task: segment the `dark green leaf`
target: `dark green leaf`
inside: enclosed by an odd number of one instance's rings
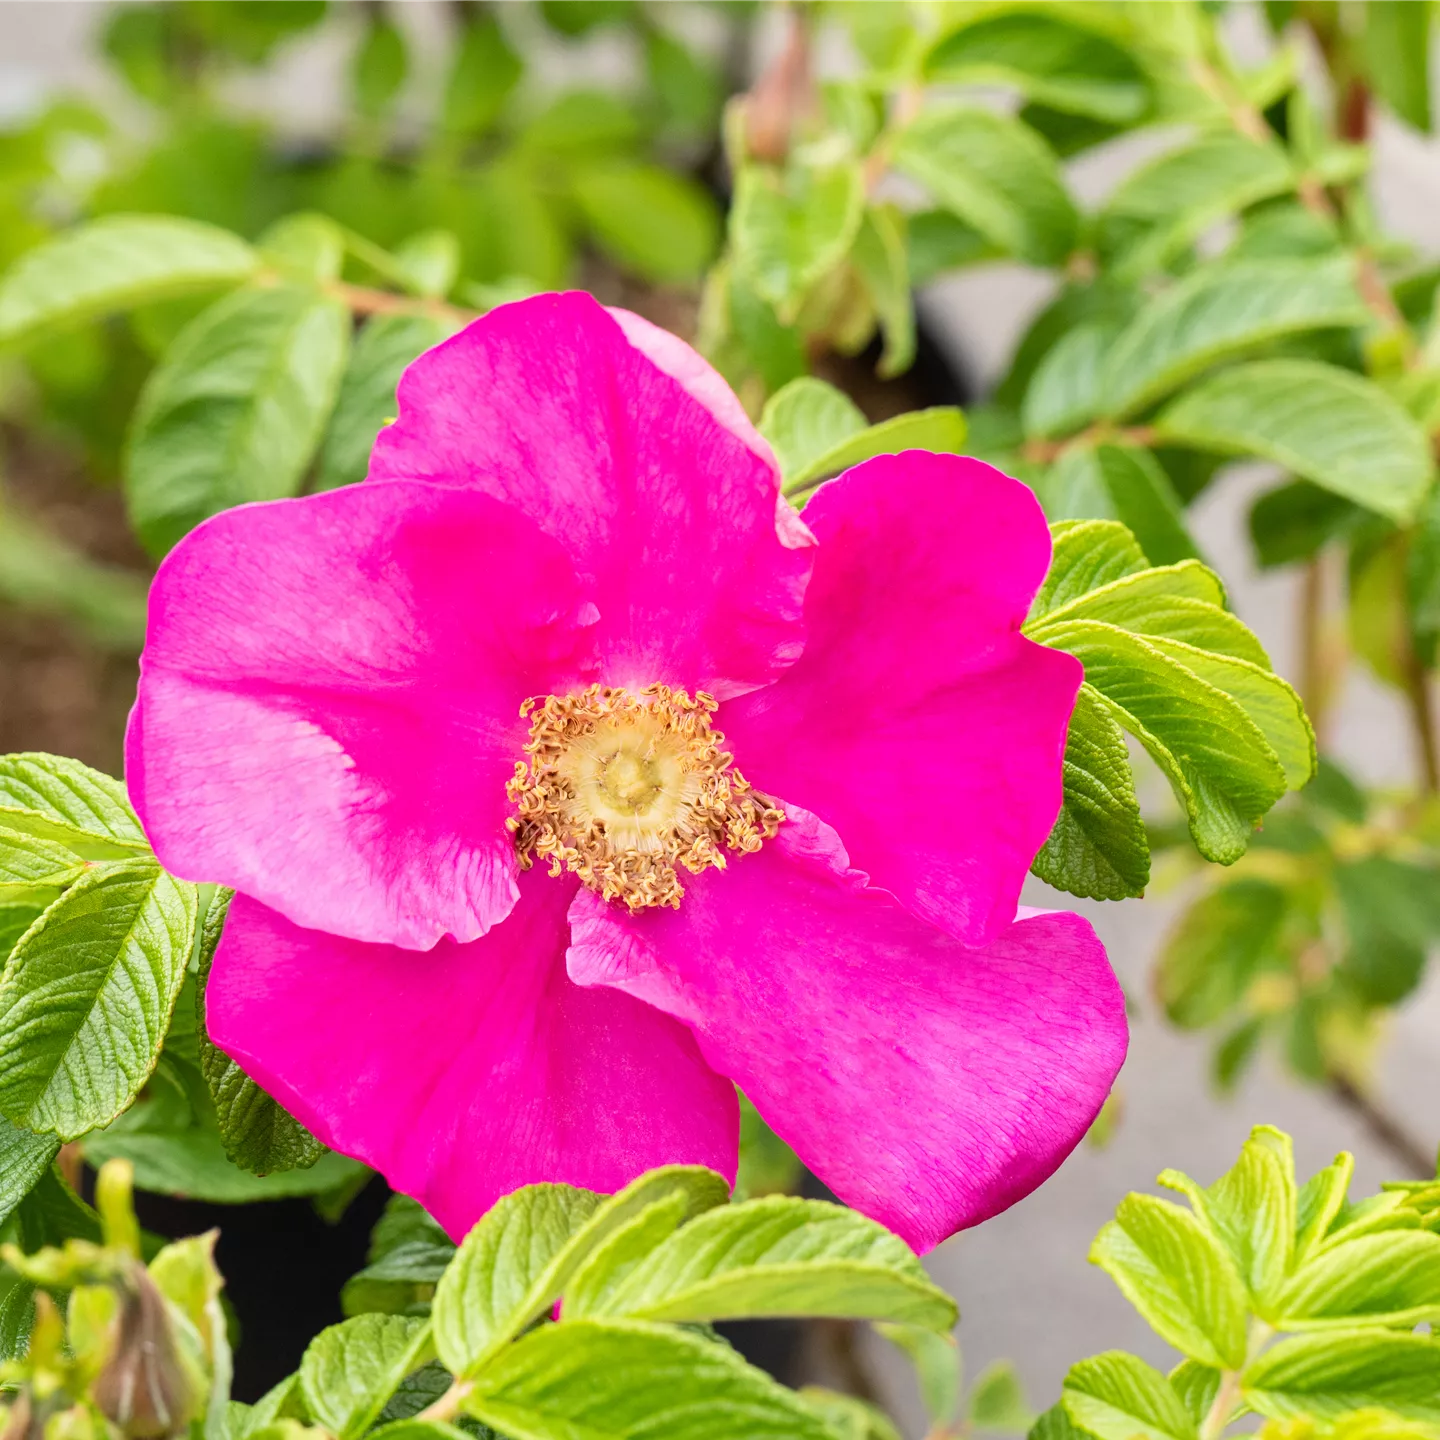
[[[579,168],[572,180],[572,192],[600,249],[619,265],[656,284],[681,283],[697,279],[714,257],[721,234],[720,216],[711,195],[695,181],[654,164],[636,160]]]
[[[1365,518],[1365,511],[1351,501],[1307,481],[1300,479],[1267,492],[1256,501],[1249,515],[1249,528],[1258,561],[1262,568],[1270,568],[1309,558],[1330,542],[1342,537]]]
[[[10,1121],[0,1118],[0,1225],[4,1222],[46,1172],[59,1148],[59,1137],[53,1134],[38,1134],[14,1125]]]

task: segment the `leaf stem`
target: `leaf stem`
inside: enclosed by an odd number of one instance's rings
[[[362,315],[405,315],[422,314],[463,325],[476,318],[479,312],[458,307],[436,299],[402,295],[338,281],[330,281],[322,287],[324,293],[346,304],[354,313]]]
[[[1218,1440],[1229,1423],[1240,1395],[1241,1383],[1241,1370],[1227,1370],[1222,1372],[1221,1381],[1214,1400],[1199,1429],[1200,1440]]]
[[[473,1387],[473,1382],[466,1380],[455,1380],[442,1396],[415,1416],[417,1422],[449,1422],[457,1416],[464,1401]]]

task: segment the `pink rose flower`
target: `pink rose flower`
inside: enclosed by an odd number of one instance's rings
[[[1064,738],[1082,667],[1018,633],[1051,554],[1047,525],[1029,489],[978,461],[916,452],[869,461],[821,488],[800,518],[780,497],[775,459],[719,376],[684,344],[635,316],[568,293],[502,306],[411,365],[363,486],[225,511],[189,534],[159,569],[127,750],[128,787],[162,862],[180,876],[236,889],[206,996],[211,1037],[329,1146],[370,1163],[459,1236],[504,1192],[543,1179],[611,1191],[657,1163],[692,1162],[735,1175],[738,1085],[832,1191],[923,1249],[1011,1204],[1051,1175],[1097,1114],[1125,1055],[1121,993],[1089,924],[1072,914],[1016,911],[1022,882],[1059,809]]]

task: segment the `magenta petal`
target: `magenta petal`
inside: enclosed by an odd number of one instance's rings
[[[562,550],[523,515],[486,495],[433,486],[400,484],[359,487],[223,512],[191,533],[166,559],[154,583],[138,700],[126,740],[129,791],[162,864],[185,879],[230,884],[302,924],[361,939],[425,948],[445,934],[472,940],[509,912],[518,891],[505,788],[528,732],[518,710],[526,696],[564,688],[583,679],[591,654],[586,624],[594,618]]]
[[[985,944],[1011,923],[1030,863],[1047,838],[1061,805],[1064,738],[1083,670],[1074,657],[1033,644],[1017,633],[1049,563],[1050,539],[1042,511],[1029,489],[976,460],[914,452],[866,462],[820,490],[804,512],[820,543],[806,602],[807,642],[803,657],[772,686],[724,706],[716,719],[748,780],[811,810],[838,830],[855,864],[922,916],[969,944]]]
[[[733,1087],[708,1068],[687,1028],[627,995],[577,987],[565,978],[566,910],[575,886],[534,869],[520,879],[521,897],[511,916],[481,940],[462,946],[446,940],[424,953],[360,943],[297,927],[272,910],[238,895],[232,904],[207,989],[207,1023],[214,1041],[329,1146],[375,1166],[394,1187],[418,1199],[458,1240],[499,1197],[524,1184],[551,1180],[611,1192],[657,1164],[705,1164],[734,1179],[739,1122]]]
[[[727,697],[765,684],[801,653],[802,598],[813,555],[812,538],[797,516],[778,519],[778,474],[733,400],[722,399],[719,378],[698,358],[682,364],[680,341],[659,344],[651,331],[626,321],[639,343],[590,296],[571,293],[545,295],[497,308],[410,365],[399,386],[399,419],[378,436],[369,471],[370,480],[421,479],[484,490],[523,509],[565,545],[601,610],[598,637],[606,681],[639,688],[658,680]]]
[[[633,918],[581,890],[572,909],[571,976],[580,983],[616,987],[690,1024],[710,1065],[733,1079],[806,1164],[840,1199],[887,1225],[921,1251],[1009,1206],[1043,1182],[1081,1139],[1103,1103],[1124,1058],[1127,1036],[1123,998],[1098,940],[1083,918],[1062,912],[1021,919],[985,948],[969,949],[834,866],[838,850],[832,833],[801,813],[761,852],[689,881],[679,912],[649,912]]]

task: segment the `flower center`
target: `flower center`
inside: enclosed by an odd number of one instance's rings
[[[568,869],[608,900],[623,901],[632,912],[663,905],[678,908],[684,890],[677,875],[681,865],[695,875],[708,867],[725,868],[725,850],[751,854],[776,833],[785,815],[765,796],[755,793],[721,747],[724,737],[709,725],[718,702],[701,691],[694,695],[656,683],[638,693],[594,684],[576,695],[526,700],[520,714],[532,717],[526,762],[519,762],[506,790],[518,813],[507,821],[523,868],[528,869],[537,855],[548,859],[552,876]]]

